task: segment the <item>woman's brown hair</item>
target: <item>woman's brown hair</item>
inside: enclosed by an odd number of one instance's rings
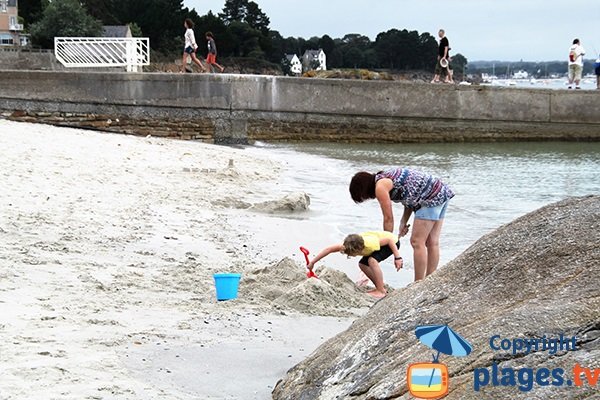
[[[186,20],[184,21],[188,29],[193,29],[194,25],[194,23],[190,18],[186,18],[188,19],[184,19]]]
[[[362,171],[355,174],[352,179],[350,183],[349,189],[351,196],[355,203],[361,203],[366,200],[373,199],[375,198],[375,174],[370,173]]]

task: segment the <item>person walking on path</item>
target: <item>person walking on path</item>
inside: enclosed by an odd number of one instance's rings
[[[600,90],[600,55],[599,55],[594,64],[596,79],[597,77],[597,90]]]
[[[444,219],[449,200],[453,198],[454,194],[450,187],[437,178],[425,173],[410,168],[392,168],[378,173],[360,172],[355,174],[351,181],[349,189],[352,198],[357,204],[372,199],[378,200],[383,216],[383,230],[389,232],[393,232],[394,220],[392,202],[404,204],[404,211],[399,226],[399,237],[405,236],[409,231],[410,226],[408,222],[411,214],[415,214],[410,241],[414,251],[414,277],[415,281],[421,280],[434,272],[438,268],[440,254],[439,240]]]
[[[576,84],[575,88],[580,90],[580,82],[582,78],[583,72],[583,64],[584,66],[583,57],[585,54],[585,49],[581,45],[579,39],[574,39],[573,44],[569,49],[568,76],[569,84],[568,89],[572,89],[573,82]]]
[[[446,74],[445,83],[453,83],[453,72],[450,66],[450,62],[449,51],[450,50],[448,38],[445,35],[445,31],[441,28],[438,33],[440,40],[438,51],[437,61],[435,69],[435,74],[433,79],[430,83],[438,83],[441,75],[444,71]]]
[[[205,34],[207,42],[208,47],[207,62],[208,66],[215,66],[219,69],[221,73],[224,71],[225,67],[221,66],[216,62],[217,50],[216,43],[213,35],[210,31]]]
[[[197,64],[204,72],[207,72],[207,69],[196,56],[196,52],[198,48],[193,30],[194,24],[191,19],[187,18],[184,22],[184,26],[186,30],[184,37],[185,41],[182,63],[181,72],[186,72],[187,57],[190,56],[193,62]]]

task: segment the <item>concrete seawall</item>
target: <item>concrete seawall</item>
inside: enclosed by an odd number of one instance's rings
[[[244,142],[250,140],[323,140],[373,142],[503,141],[512,140],[600,140],[600,93],[589,91],[561,91],[463,86],[449,86],[398,82],[303,79],[282,77],[236,75],[95,73],[89,72],[4,71],[0,76],[0,109],[11,119],[91,128],[129,134],[164,136],[220,142]]]

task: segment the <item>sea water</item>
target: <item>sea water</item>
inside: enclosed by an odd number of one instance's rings
[[[405,166],[418,169],[437,176],[452,187],[456,195],[450,202],[441,236],[441,266],[456,257],[482,236],[518,217],[551,203],[573,196],[600,194],[600,143],[530,142],[515,143],[437,144],[349,144],[335,143],[257,144],[253,151],[265,152],[285,165],[279,190],[288,191],[304,191],[311,196],[311,211],[302,217],[314,224],[319,224],[331,229],[336,240],[341,240],[348,233],[382,229],[382,216],[378,203],[374,200],[359,205],[352,202],[347,186],[354,173],[364,170],[374,172],[390,167]],[[402,286],[412,281],[412,251],[407,237],[402,240],[401,251],[407,270],[397,275],[390,260],[382,265],[388,283],[394,286]],[[404,209],[400,204],[394,204],[395,231]]]

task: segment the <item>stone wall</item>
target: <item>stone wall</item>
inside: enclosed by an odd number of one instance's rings
[[[140,74],[86,72],[4,71],[0,76],[0,110],[13,119],[82,127],[130,134],[164,136],[220,142],[245,142],[249,140],[297,140],[375,142],[418,142],[528,140],[596,140],[600,139],[600,95],[590,91],[561,91],[482,87],[465,87],[398,82],[309,79],[267,76],[145,73]]]
[[[47,70],[51,71],[64,70],[64,68],[61,64],[57,62],[53,52],[49,51],[38,51],[16,48],[11,48],[9,49],[0,49],[0,70]]]

